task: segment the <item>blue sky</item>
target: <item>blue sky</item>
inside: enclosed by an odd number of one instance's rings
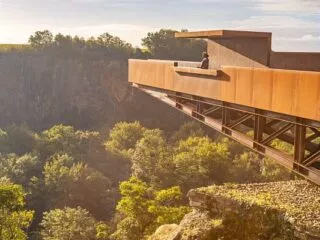
[[[0,0],[0,43],[23,43],[27,42],[29,35],[38,30],[49,29],[54,33],[61,32],[65,34],[80,35],[85,37],[96,36],[106,32],[116,35],[136,46],[140,44],[140,39],[146,36],[147,32],[159,30],[161,28],[198,30],[219,29],[253,30],[258,31],[269,31],[273,33],[273,49],[279,51],[315,51],[320,52],[320,0],[195,0],[83,0]]]

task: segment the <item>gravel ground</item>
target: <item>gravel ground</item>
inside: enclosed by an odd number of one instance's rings
[[[297,228],[316,233],[320,233],[320,187],[304,181],[288,181],[284,182],[278,182],[270,183],[238,185],[236,184],[226,184],[222,186],[212,186],[195,190],[203,193],[223,196],[251,205],[258,205],[263,207],[276,209],[286,213],[286,218]]]

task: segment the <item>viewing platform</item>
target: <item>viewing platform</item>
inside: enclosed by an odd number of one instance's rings
[[[208,38],[208,44],[207,51],[210,57],[209,69],[199,69],[200,62],[129,59],[129,82],[136,87],[176,108],[260,153],[264,155],[275,159],[281,164],[308,179],[320,185],[320,53],[280,53],[271,51],[271,33],[262,33],[243,31],[218,30],[214,31],[188,32],[177,33],[175,37]],[[272,143],[276,138],[292,145],[293,154],[272,147]]]

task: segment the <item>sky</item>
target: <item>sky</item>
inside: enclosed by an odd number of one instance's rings
[[[320,52],[320,0],[0,0],[0,43],[27,43],[29,37],[34,31],[48,29],[55,34],[59,32],[66,34],[82,36],[86,38],[99,35],[106,32],[119,37],[135,46],[140,46],[142,38],[146,36],[148,32],[153,32],[163,28],[179,30],[186,29],[190,31],[224,29],[264,31],[273,32],[272,48],[276,51],[307,51]]]

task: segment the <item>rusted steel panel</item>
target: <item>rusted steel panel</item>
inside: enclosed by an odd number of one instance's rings
[[[293,109],[294,101],[294,91],[296,87],[295,80],[298,76],[291,71],[273,71],[273,83],[272,102],[270,110],[272,109],[273,111],[282,113],[291,114]]]
[[[293,111],[298,115],[302,115],[306,118],[311,118],[315,117],[319,119],[320,117],[320,74],[314,73],[309,73],[301,72],[299,82],[298,80],[297,86],[295,90],[295,102]]]
[[[220,99],[221,97],[221,81],[217,79],[220,77],[214,78],[207,78],[203,76],[201,77],[198,76],[193,74],[182,74],[176,73],[175,75],[174,84],[174,88],[169,90],[191,94],[199,96],[205,96],[203,97],[212,96],[209,98],[216,99]],[[203,70],[201,71],[205,71],[207,70]]]
[[[221,83],[221,94],[220,98],[222,99],[222,95],[224,100],[224,101],[233,103],[235,102],[236,90],[236,83],[235,79],[237,78],[237,74],[238,72],[236,68],[232,67],[225,67],[223,71],[223,74],[224,75],[220,76],[219,80],[224,81],[225,81],[225,83]]]
[[[260,109],[268,109],[271,107],[272,99],[273,74],[273,72],[268,70],[262,69],[256,69],[254,70],[253,79],[253,88],[254,90],[252,94],[252,105],[255,106]]]
[[[259,68],[252,68],[228,66],[222,66],[221,70],[217,76],[206,76],[200,72],[200,75],[191,73],[178,73],[174,71],[174,61],[152,61],[130,60],[129,65],[129,81],[131,82],[154,87],[213,99],[280,113],[313,120],[320,121],[320,72],[313,72]],[[197,71],[206,71],[208,70],[197,69]]]
[[[236,83],[235,90],[235,100],[234,102],[239,104],[242,105],[248,106],[252,106],[252,96],[253,90],[252,92],[253,86],[253,69],[247,68],[243,69],[237,69],[237,75],[235,79]],[[220,97],[224,98],[224,95]]]
[[[173,87],[172,86],[174,76],[174,72],[172,68],[174,65],[174,61],[155,61],[137,60],[129,59],[129,82],[141,84],[165,89],[169,89]]]

